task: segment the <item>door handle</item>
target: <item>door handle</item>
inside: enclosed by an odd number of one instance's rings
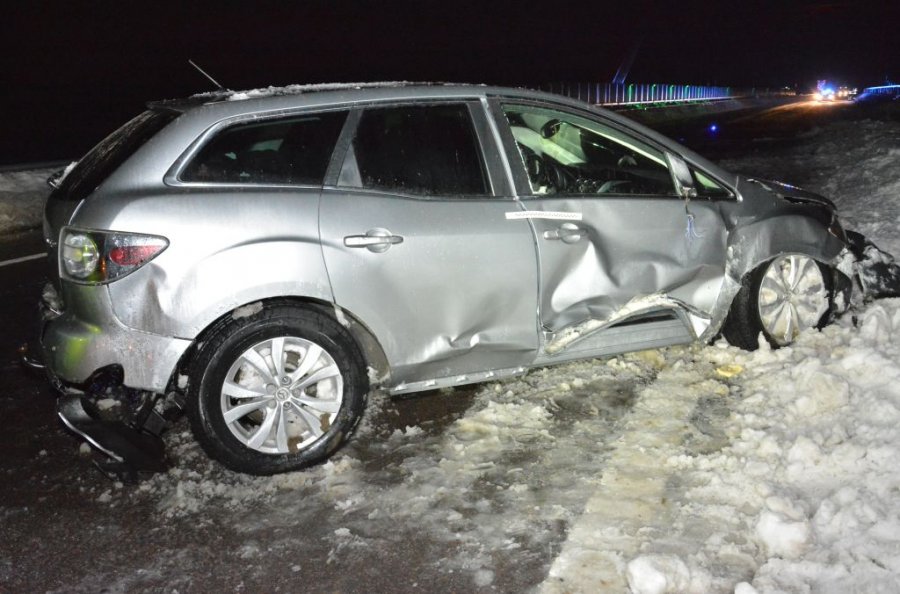
[[[559,240],[565,243],[570,244],[576,243],[581,239],[585,232],[585,230],[571,223],[565,223],[556,229],[544,231],[543,237],[548,240]]]
[[[353,235],[345,236],[343,242],[346,247],[359,248],[365,248],[374,253],[382,253],[388,250],[392,245],[401,244],[404,240],[403,236],[394,235],[386,229],[377,228],[367,231],[365,235]]]

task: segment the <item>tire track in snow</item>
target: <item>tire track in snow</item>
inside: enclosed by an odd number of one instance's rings
[[[685,351],[657,376],[655,381],[640,392],[637,403],[622,422],[622,432],[612,445],[616,448],[605,467],[598,487],[587,502],[583,513],[573,524],[559,556],[554,561],[546,579],[539,589],[542,594],[560,594],[608,592],[619,593],[627,591],[626,563],[641,553],[645,542],[664,540],[678,511],[676,507],[682,488],[679,477],[665,470],[667,460],[689,448],[721,446],[719,438],[707,429],[705,435],[696,427],[705,415],[698,409],[709,408],[711,402],[726,400],[729,396],[729,386],[715,375],[716,366],[732,359],[729,350],[696,347]],[[698,360],[692,361],[692,351]]]

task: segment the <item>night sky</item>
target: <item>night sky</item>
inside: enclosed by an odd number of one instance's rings
[[[211,89],[211,84],[186,63],[190,57],[228,88],[241,89],[297,83],[395,80],[467,82],[527,86],[564,81],[609,82],[632,48],[640,44],[627,82],[807,87],[824,78],[851,85],[868,86],[900,78],[900,0],[858,1],[787,0],[760,2],[681,1],[515,2],[393,1],[357,2],[325,1],[188,3],[122,2],[30,2],[7,8],[0,22],[0,73],[5,116],[0,139],[0,164],[76,158],[107,133],[140,110],[147,100],[184,96]]]

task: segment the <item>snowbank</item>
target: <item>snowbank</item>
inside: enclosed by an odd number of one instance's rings
[[[42,219],[44,202],[51,191],[45,180],[57,169],[38,169],[36,170],[0,172],[0,233],[4,234],[25,229],[40,227]]]
[[[638,476],[625,487],[596,492],[575,526],[544,587],[544,592],[594,592],[600,583],[618,583],[639,594],[733,592],[741,582],[740,592],[900,592],[900,467],[900,367],[900,349],[890,338],[900,330],[900,299],[871,304],[854,322],[851,317],[818,333],[805,333],[794,347],[748,353],[720,344],[700,350],[692,362],[669,353],[666,368],[642,395],[626,424],[644,416],[640,405],[651,402],[659,423],[681,424],[681,432],[638,425],[619,439],[616,456],[604,472],[604,485],[610,472],[626,470]],[[634,503],[652,496],[657,504],[636,508]],[[656,483],[655,491],[635,486]],[[685,414],[685,402],[695,405]]]

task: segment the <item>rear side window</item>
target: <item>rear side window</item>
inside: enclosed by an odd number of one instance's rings
[[[468,107],[462,104],[448,105],[426,105],[368,109],[362,114],[353,143],[353,155],[359,175],[351,185],[413,194],[450,196],[488,194],[482,157]]]
[[[347,111],[340,111],[298,116],[281,119],[241,123],[225,129],[204,145],[182,172],[180,179],[186,182],[265,184],[322,185],[335,143],[347,117]]]
[[[74,168],[63,180],[59,188],[51,194],[51,199],[79,201],[85,198],[92,192],[121,165],[153,136],[178,116],[178,112],[149,110],[135,117],[103,140],[82,158]]]

